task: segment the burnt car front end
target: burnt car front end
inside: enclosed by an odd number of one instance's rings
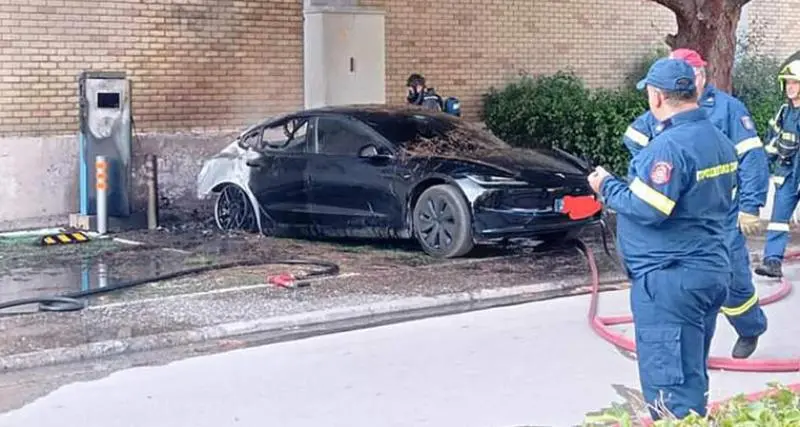
[[[440,114],[425,112],[411,112],[404,115],[396,114],[389,119],[375,114],[362,119],[393,143],[403,148],[408,157],[403,166],[418,182],[445,181],[458,187],[468,203],[472,218],[472,236],[475,243],[490,243],[518,238],[540,238],[547,240],[570,235],[589,225],[600,223],[602,216],[599,203],[588,183],[589,165],[570,154],[559,150],[533,149],[513,147],[490,132],[474,124]],[[577,200],[579,205],[596,207],[588,214],[577,215],[564,205]]]
[[[555,173],[548,179],[529,180],[522,177],[513,178],[507,177],[468,175],[456,181],[472,205],[474,239],[478,242],[482,243],[515,238],[531,238],[551,236],[576,232],[588,225],[596,224],[601,220],[602,212],[598,212],[588,218],[572,219],[564,209],[566,197],[586,197],[596,199],[584,176]]]

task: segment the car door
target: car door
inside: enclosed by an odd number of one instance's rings
[[[306,117],[294,117],[257,129],[257,147],[249,151],[247,163],[250,173],[249,185],[262,208],[277,225],[288,226],[306,226],[310,222],[306,174],[309,146],[308,130],[310,126]]]
[[[371,130],[361,122],[347,117],[330,115],[317,117],[314,121],[312,150],[308,165],[309,193],[312,221],[321,229],[333,234],[355,236],[373,236],[387,233],[387,229],[402,226],[402,205],[395,196],[393,185],[395,160],[389,147],[379,140]],[[369,156],[360,155],[362,151]]]

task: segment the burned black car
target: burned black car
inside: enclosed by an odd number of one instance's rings
[[[513,148],[490,133],[457,117],[409,106],[348,106],[311,109],[269,119],[249,128],[219,154],[205,163],[198,179],[198,197],[216,195],[215,220],[220,229],[244,229],[272,234],[287,231],[329,237],[415,238],[426,253],[438,257],[457,257],[466,254],[476,245],[517,239],[560,240],[601,219],[598,205],[585,178],[589,172],[579,160],[563,152]],[[565,199],[588,200],[597,206],[578,218],[563,207]]]

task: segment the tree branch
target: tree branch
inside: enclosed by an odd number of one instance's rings
[[[692,16],[695,9],[694,0],[651,0],[671,10],[675,14],[678,19],[694,19],[694,17]],[[735,0],[738,1],[750,1],[748,0]]]

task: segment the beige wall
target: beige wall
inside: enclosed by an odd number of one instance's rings
[[[126,70],[133,80],[133,107],[137,131],[146,131],[237,126],[244,120],[302,105],[303,85],[302,3],[297,0],[241,1],[119,0],[68,1],[64,0],[5,0],[0,3],[0,135],[74,134],[77,129],[77,75],[84,69]]]
[[[138,131],[162,131],[235,127],[261,116],[303,106],[303,41],[302,2],[298,0],[225,1],[151,0],[147,1],[10,0],[0,3],[0,135],[36,136],[76,132],[76,76],[84,69],[127,70],[133,79],[135,123]],[[388,102],[403,102],[405,77],[412,72],[422,72],[440,92],[462,97],[466,117],[476,117],[480,108],[480,97],[491,85],[500,85],[521,73],[551,73],[561,69],[574,69],[592,86],[615,86],[642,57],[676,27],[671,12],[649,0],[610,0],[596,3],[568,0],[361,0],[362,4],[386,9],[386,93]],[[784,56],[800,46],[800,7],[791,6],[791,0],[752,0],[748,16],[751,29],[767,23],[767,50]]]
[[[759,51],[766,54],[777,55],[782,60],[800,49],[800,3],[790,0],[753,0],[748,4],[746,15],[747,28],[758,37]]]

